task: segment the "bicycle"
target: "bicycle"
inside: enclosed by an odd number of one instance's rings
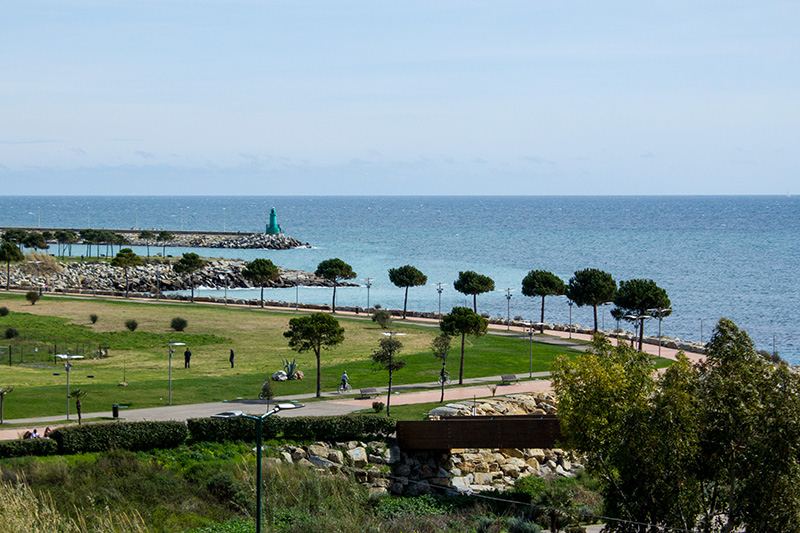
[[[351,392],[352,388],[349,382],[344,382],[346,383],[341,383],[338,385],[338,389],[337,389],[340,394],[347,392]]]
[[[437,379],[437,383],[440,385],[447,385],[451,384],[451,380],[448,372],[445,376],[441,376]]]

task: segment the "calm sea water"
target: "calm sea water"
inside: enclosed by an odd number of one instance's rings
[[[286,268],[313,270],[321,260],[338,256],[353,266],[359,279],[374,278],[369,303],[401,308],[403,292],[389,283],[387,269],[411,263],[427,274],[430,285],[409,290],[409,309],[438,311],[439,296],[433,283],[444,282],[441,305],[444,312],[466,300],[451,287],[460,270],[474,270],[494,278],[497,291],[478,296],[478,311],[505,318],[509,312],[505,288],[511,288],[510,315],[538,321],[540,300],[521,296],[520,281],[530,269],[550,270],[567,281],[576,270],[592,267],[610,272],[616,279],[651,278],[668,291],[674,312],[662,322],[663,334],[690,340],[707,340],[718,318],[729,317],[750,334],[759,349],[776,350],[791,363],[800,364],[800,274],[800,199],[792,197],[0,197],[0,226],[98,228],[137,228],[203,230],[256,231],[265,229],[270,208],[275,207],[284,233],[310,243],[314,248],[284,251],[202,250],[203,255],[251,259],[263,256]],[[330,288],[273,289],[270,299],[323,303],[330,302]],[[545,320],[567,324],[570,312],[564,297],[548,297]],[[337,304],[367,305],[367,289],[362,287],[337,290]],[[573,308],[572,322],[590,326],[591,308]],[[607,328],[614,325],[607,309],[599,315]],[[647,323],[646,333],[657,334],[657,321]],[[241,291],[241,297],[254,296],[257,291]],[[167,249],[168,254],[178,255],[185,250]]]

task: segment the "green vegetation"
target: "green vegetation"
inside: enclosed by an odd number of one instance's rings
[[[129,331],[133,332],[137,329],[138,325],[138,321],[134,319],[129,319],[125,321],[125,326]]]
[[[36,303],[41,297],[37,291],[28,291],[25,295],[26,300],[27,300],[32,306],[36,304]]]
[[[0,303],[12,311],[0,320],[0,332],[12,326],[19,331],[21,337],[2,344],[12,347],[13,366],[3,366],[3,386],[15,386],[14,400],[6,405],[6,419],[64,414],[65,379],[61,363],[53,360],[53,346],[58,344],[58,354],[71,346],[70,353],[84,353],[87,358],[73,362],[70,385],[90,392],[83,402],[84,413],[108,412],[112,403],[135,408],[167,405],[168,341],[185,343],[193,353],[191,370],[172,367],[173,404],[198,403],[256,397],[266,379],[283,366],[283,360],[294,356],[283,334],[288,328],[290,318],[310,315],[242,308],[169,303],[69,298],[53,295],[31,308],[19,294],[2,294]],[[346,339],[337,349],[324,354],[321,363],[321,390],[335,391],[342,373],[346,369],[355,387],[385,386],[385,377],[376,372],[369,357],[383,329],[366,318],[339,318]],[[502,336],[468,337],[465,377],[528,372],[528,347],[522,339]],[[395,329],[406,334],[403,339],[406,368],[393,378],[397,385],[437,381],[442,364],[432,356],[430,344],[440,331],[436,328],[404,322]],[[576,353],[557,346],[535,343],[533,357],[534,371],[546,371],[557,354]],[[276,397],[316,392],[316,380],[307,378],[274,384]],[[192,324],[192,330],[200,333],[174,332],[168,325],[178,312]],[[133,315],[140,324],[135,332],[120,330],[119,325]],[[313,354],[296,358],[301,368],[315,360]],[[231,369],[228,359],[231,348],[236,352],[236,369]],[[93,312],[104,318],[93,325],[87,317]],[[19,350],[24,350],[24,365],[20,365]],[[3,365],[7,363],[5,352],[0,350]],[[102,358],[94,349],[104,347]],[[118,387],[124,376],[128,386]],[[74,350],[78,345],[88,348],[83,351]]]
[[[588,305],[593,307],[594,327],[596,333],[598,329],[597,306],[612,301],[616,293],[617,285],[611,274],[605,272],[598,269],[590,268],[576,271],[570,280],[567,289],[566,294],[569,299],[580,307]]]
[[[454,283],[455,290],[463,294],[473,296],[473,311],[477,314],[477,295],[480,294],[493,291],[495,287],[494,282],[490,277],[479,274],[473,271],[460,271],[458,278]]]
[[[170,321],[170,326],[173,330],[177,332],[183,332],[188,325],[188,321],[186,319],[179,317],[175,317]]]
[[[129,268],[142,265],[141,258],[129,248],[122,248],[110,262],[112,266],[123,269],[125,277],[125,297],[128,298],[129,288],[129,281],[128,272]]]
[[[264,308],[264,286],[271,282],[279,281],[280,277],[279,269],[271,260],[259,258],[247,264],[245,268],[242,272],[243,277],[258,285],[261,289],[260,300],[261,307]]]
[[[379,340],[379,347],[371,355],[371,359],[377,368],[388,372],[388,390],[386,408],[387,415],[390,415],[390,402],[392,391],[393,374],[406,366],[406,362],[397,357],[403,346],[399,340],[395,339],[392,334]]]
[[[336,312],[336,289],[340,280],[345,280],[354,279],[356,275],[351,266],[339,258],[332,258],[320,262],[314,274],[320,277],[333,282],[332,312]]]
[[[291,348],[299,353],[311,351],[315,354],[317,366],[316,381],[316,397],[321,397],[321,349],[331,349],[344,341],[344,329],[332,315],[321,313],[316,313],[312,315],[289,319],[289,329],[282,334],[289,339],[288,343]]]
[[[634,322],[634,327],[639,327],[639,350],[642,350],[644,319],[626,318],[630,316],[651,316],[656,309],[663,309],[661,317],[670,315],[669,309],[671,304],[666,291],[658,286],[653,280],[645,279],[634,279],[620,282],[619,287],[613,300],[617,308],[613,310],[612,316],[621,316],[626,320]]]
[[[443,317],[440,322],[440,328],[443,333],[450,336],[461,335],[461,355],[459,371],[459,385],[463,384],[464,374],[465,350],[466,336],[481,337],[487,333],[488,327],[488,321],[469,308],[463,307],[454,307],[451,312]]]
[[[601,480],[606,513],[613,517],[703,533],[735,531],[783,532],[800,530],[800,470],[796,467],[800,449],[800,377],[784,366],[765,359],[754,350],[752,341],[729,320],[721,319],[707,347],[707,360],[695,366],[682,356],[662,374],[654,372],[652,358],[627,346],[613,347],[599,336],[592,352],[571,362],[559,358],[552,377],[559,400],[559,419],[570,446],[587,454],[589,470]]]
[[[406,319],[408,290],[410,287],[421,286],[427,284],[427,277],[422,272],[412,265],[405,265],[400,267],[390,269],[388,273],[390,281],[396,286],[401,288],[405,288],[403,312],[402,318]]]
[[[205,261],[202,260],[198,254],[189,252],[182,254],[182,256],[173,266],[174,273],[183,274],[188,274],[191,291],[191,301],[194,302],[194,273],[198,270],[202,269],[205,265]]]
[[[548,271],[536,270],[536,271],[531,270],[522,280],[522,294],[529,297],[541,297],[542,301],[540,322],[542,323],[541,332],[544,333],[545,297],[549,295],[564,295],[566,291],[566,285],[558,276]]]

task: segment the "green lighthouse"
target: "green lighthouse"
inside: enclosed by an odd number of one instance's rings
[[[271,210],[269,224],[266,229],[266,234],[278,234],[282,233],[281,229],[279,225],[277,225],[277,217],[276,212],[274,206]]]

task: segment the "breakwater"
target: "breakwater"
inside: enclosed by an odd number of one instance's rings
[[[191,231],[168,231],[169,239],[158,238],[161,230],[92,229],[93,235],[100,233],[117,235],[123,237],[126,245],[141,246],[149,246],[155,248],[169,247],[235,249],[256,249],[283,250],[297,248],[310,248],[310,244],[302,242],[283,233],[276,234],[231,232]],[[77,242],[72,245],[89,245],[89,239],[81,238],[78,232],[88,230],[78,230],[67,228],[34,228],[9,227],[0,228],[0,232],[15,230],[45,234],[49,245],[58,245],[56,238],[56,232],[72,232],[78,236]],[[90,244],[103,246],[109,241],[95,240]],[[143,231],[149,231],[153,236],[149,238],[141,238]],[[113,244],[119,246],[119,241]]]

